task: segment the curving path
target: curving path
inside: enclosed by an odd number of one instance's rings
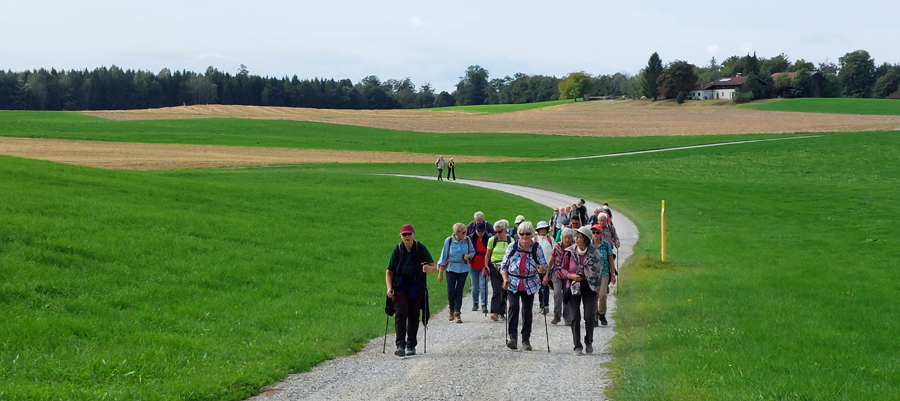
[[[616,301],[614,288],[608,299],[609,326],[595,329],[595,354],[577,357],[572,354],[572,341],[570,327],[549,325],[549,354],[542,315],[535,312],[532,340],[534,352],[510,351],[505,346],[505,322],[492,322],[481,313],[462,310],[463,325],[446,321],[447,307],[435,314],[429,325],[427,354],[422,353],[424,332],[420,327],[418,355],[401,359],[392,355],[394,334],[388,334],[388,353],[382,354],[383,337],[375,338],[359,353],[321,363],[308,372],[291,375],[285,381],[268,388],[251,400],[427,400],[466,399],[516,400],[555,397],[590,400],[605,399],[603,392],[610,382],[603,364],[610,361],[609,342],[614,334]],[[550,207],[574,203],[574,196],[514,185],[469,180],[449,181],[492,189],[520,196]],[[621,244],[619,256],[622,263],[631,255],[639,234],[633,223],[614,210],[614,218]],[[594,202],[587,202],[588,211],[600,206]],[[410,178],[435,179],[431,177],[397,175]],[[562,377],[568,383],[565,390],[560,385]],[[536,222],[545,218],[530,217]]]

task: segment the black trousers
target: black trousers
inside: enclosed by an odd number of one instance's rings
[[[509,290],[508,294],[509,304],[509,308],[507,317],[508,321],[508,333],[511,339],[516,339],[517,335],[519,312],[521,303],[522,317],[522,323],[521,335],[522,341],[529,341],[531,333],[533,317],[533,310],[534,294],[528,294],[524,291],[513,292]]]
[[[438,169],[439,171],[437,178],[439,180],[443,180],[442,176],[443,172],[443,169]]]
[[[452,173],[453,179],[454,180],[456,180],[455,173],[455,167],[448,167],[448,171],[447,178],[449,180]]]
[[[402,289],[399,291],[395,290],[393,300],[395,311],[395,326],[396,336],[395,345],[399,348],[414,348],[417,344],[417,334],[419,326],[419,318],[424,299],[424,294],[417,298],[409,299],[409,293],[408,289]]]
[[[492,294],[491,297],[491,305],[490,312],[496,314],[503,315],[505,316],[507,305],[507,291],[502,289],[503,278],[497,267],[492,262],[489,266],[491,290]]]
[[[572,322],[571,329],[573,337],[574,349],[583,349],[581,338],[581,311],[582,305],[584,310],[585,333],[584,340],[584,344],[593,344],[594,322],[596,318],[595,314],[597,307],[597,293],[592,291],[584,280],[581,283],[581,295],[571,295],[569,304],[572,316]]]

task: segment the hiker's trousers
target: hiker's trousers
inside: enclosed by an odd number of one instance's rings
[[[396,336],[395,345],[399,348],[414,348],[417,344],[417,334],[419,326],[419,322],[420,312],[423,306],[424,296],[420,296],[419,298],[409,299],[409,293],[408,289],[403,289],[399,291],[396,288],[393,299],[395,310],[395,326]]]
[[[574,349],[583,349],[581,338],[581,308],[583,305],[584,311],[584,319],[585,329],[584,344],[593,344],[593,339],[594,325],[597,302],[597,294],[589,289],[586,281],[582,281],[581,288],[583,293],[579,295],[572,295],[569,304],[573,318],[571,328],[573,337]]]
[[[491,299],[491,305],[490,312],[495,314],[504,315],[506,314],[507,302],[507,291],[502,288],[503,278],[497,267],[492,262],[489,266],[490,272],[490,281],[492,294]]]
[[[508,322],[508,333],[511,339],[516,339],[518,326],[519,314],[520,308],[522,313],[522,323],[521,335],[522,341],[530,341],[533,317],[533,306],[535,294],[527,294],[524,290],[516,292],[508,291],[509,308],[507,316]]]

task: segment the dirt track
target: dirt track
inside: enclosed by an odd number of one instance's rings
[[[900,116],[888,116],[759,111],[735,107],[728,104],[690,103],[679,106],[670,102],[651,103],[646,101],[593,101],[567,104],[512,113],[486,114],[452,111],[384,110],[338,110],[253,106],[204,105],[145,110],[84,112],[88,114],[108,119],[125,120],[232,117],[237,118],[274,119],[321,122],[399,130],[444,133],[477,132],[502,132],[592,136],[635,136],[821,132],[892,130],[900,128]]]
[[[108,169],[126,169],[139,170],[214,167],[322,163],[398,163],[403,162],[432,163],[437,156],[431,155],[405,153],[264,148],[196,145],[179,145],[57,140],[0,137],[0,154]],[[522,160],[509,158],[460,156],[445,155],[445,160],[454,157],[457,162],[476,162]]]

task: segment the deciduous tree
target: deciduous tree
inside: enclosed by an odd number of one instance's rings
[[[844,87],[844,95],[851,97],[868,97],[875,82],[875,64],[874,60],[866,50],[858,50],[846,54],[839,58],[840,70],[839,75]]]

